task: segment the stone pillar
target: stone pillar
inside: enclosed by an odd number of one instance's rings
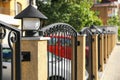
[[[48,65],[47,60],[47,42],[48,38],[38,37],[31,37],[27,38],[22,38],[21,46],[22,54],[24,51],[24,55],[25,53],[29,53],[30,55],[30,61],[22,61],[21,66],[22,64],[22,70],[21,72],[22,76],[22,80],[47,80],[47,63]]]
[[[92,37],[93,40],[92,45],[92,57],[93,55],[92,62],[92,66],[93,72],[92,70],[93,74],[93,80],[98,80],[98,35],[97,34],[93,34]]]
[[[100,71],[103,71],[104,67],[104,35],[102,34],[100,34],[100,64],[101,66]]]
[[[77,37],[79,38],[77,39],[80,43],[81,44],[77,46],[77,69],[78,67],[77,72],[77,78],[78,76],[77,80],[85,80],[85,57],[86,59],[85,54],[85,47],[86,43],[85,39],[86,41],[86,36],[85,35],[81,35]],[[73,63],[73,65],[74,65],[74,64]]]

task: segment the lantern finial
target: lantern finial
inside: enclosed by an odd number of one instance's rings
[[[33,4],[33,0],[29,0],[29,4],[32,5]]]

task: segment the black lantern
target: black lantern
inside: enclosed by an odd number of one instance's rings
[[[22,21],[21,27],[22,35],[23,36],[27,37],[40,36],[41,33],[40,28],[41,28],[43,24],[41,24],[45,21],[44,20],[48,19],[48,18],[34,7],[32,5],[33,1],[32,3],[32,0],[30,0],[30,3],[28,7],[26,8],[21,12],[17,15],[16,14],[15,19],[21,19]]]

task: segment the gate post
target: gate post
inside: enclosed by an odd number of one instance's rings
[[[92,61],[92,63],[93,67],[92,65],[93,72],[92,70],[93,74],[93,80],[98,80],[98,35],[97,34],[93,34],[92,37],[92,41],[93,39],[92,44],[92,57],[93,55]]]
[[[100,34],[100,64],[101,66],[100,71],[103,71],[104,67],[104,35],[102,34]]]
[[[85,50],[86,40],[85,42],[86,38],[86,35],[80,35],[76,38],[79,38],[77,39],[80,43],[81,44],[77,46],[77,69],[78,67],[77,72],[77,78],[78,76],[77,80],[85,80],[85,57],[86,59],[85,54]],[[73,63],[73,65],[74,65],[74,64]]]
[[[111,56],[112,48],[112,33],[110,33],[110,49],[109,53]]]
[[[107,34],[104,34],[104,63],[107,63]]]
[[[48,38],[38,37],[28,37],[30,38],[24,37],[26,38],[22,38],[21,44],[21,48],[23,57],[21,65],[22,65],[22,70],[21,72],[22,76],[22,80],[47,80],[47,63],[48,65],[47,60],[47,42]]]
[[[111,40],[111,34],[109,32],[107,36],[108,36],[107,43],[107,47],[108,45],[107,50],[107,57],[108,59],[111,52],[111,42],[110,44]]]
[[[115,47],[117,40],[116,35],[118,34],[114,33],[114,47]]]
[[[111,53],[113,49],[113,42],[114,44],[113,36],[113,32],[111,35]]]
[[[112,35],[112,51],[115,46],[116,37],[115,39],[115,37],[116,33],[114,32]]]

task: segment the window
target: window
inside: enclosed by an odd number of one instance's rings
[[[21,4],[17,2],[16,14],[20,13],[22,10],[22,5]]]

